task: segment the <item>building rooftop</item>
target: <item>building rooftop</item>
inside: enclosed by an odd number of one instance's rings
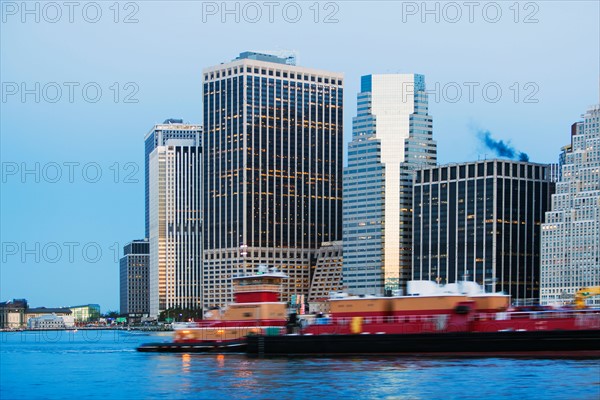
[[[71,309],[67,308],[51,308],[41,307],[37,307],[35,308],[31,308],[27,309],[27,313],[30,314],[50,314],[55,313],[70,314],[72,313]]]
[[[90,307],[100,309],[100,305],[98,304],[84,304],[86,305],[82,305],[70,306],[69,309],[80,308]]]
[[[268,62],[291,65],[295,65],[295,56],[281,57],[276,55],[256,52],[250,51],[246,51],[241,53],[235,60],[245,59],[249,59]]]
[[[9,300],[5,302],[0,302],[0,308],[13,308],[11,309],[20,308],[27,308],[27,300],[25,299],[12,299],[14,300]]]

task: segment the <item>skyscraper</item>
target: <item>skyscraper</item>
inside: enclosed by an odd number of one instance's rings
[[[550,196],[554,190],[551,178],[551,166],[506,160],[487,160],[422,169],[416,172],[414,185],[413,224],[413,279],[436,281],[443,284],[454,283],[464,280],[474,281],[485,287],[510,294],[514,303],[521,304],[537,303],[539,292],[540,266],[540,227],[545,211],[549,210]]]
[[[552,197],[552,209],[546,213],[545,222],[542,226],[541,294],[540,299],[541,304],[562,304],[572,302],[576,290],[591,286],[600,286],[600,104],[590,108],[583,117],[583,121],[573,124],[571,130],[571,143],[561,149],[559,163],[562,167],[560,180],[556,186],[556,193]],[[600,298],[596,297],[588,300],[589,304],[600,305]]]
[[[183,123],[183,119],[177,119],[171,118],[166,120],[161,124],[156,125],[145,135],[145,225],[145,238],[149,238],[149,159],[150,155],[155,148],[159,146],[165,146],[168,140],[175,139],[190,139],[195,140],[200,144],[200,137],[202,133],[202,127],[198,125]]]
[[[353,120],[353,137],[348,149],[348,165],[344,172],[343,201],[343,282],[348,291],[354,294],[371,294],[380,295],[402,288],[410,276],[411,255],[412,187],[412,171],[419,167],[436,165],[436,144],[432,136],[432,118],[428,114],[428,102],[423,74],[390,74],[386,75],[369,75],[361,77],[361,91],[358,95],[358,114]]]
[[[235,274],[254,271],[260,263],[279,268],[289,276],[283,287],[283,298],[288,299],[293,294],[307,294],[314,251],[323,243],[341,238],[341,187],[343,139],[343,74],[290,65],[290,59],[246,51],[233,61],[203,70],[204,128],[203,142],[204,168],[204,306],[221,306],[232,300],[231,279]]]
[[[149,217],[150,269],[149,273],[150,287],[150,315],[154,317],[163,311],[174,308],[193,309],[201,309],[202,199],[201,195],[202,169],[199,137],[200,127],[191,125],[190,130],[196,132],[196,138],[170,138],[165,140],[164,145],[159,145],[149,154],[149,191]]]
[[[129,243],[124,246],[124,255],[120,260],[120,313],[135,318],[139,318],[149,315],[149,243],[147,239],[142,240],[135,240]]]

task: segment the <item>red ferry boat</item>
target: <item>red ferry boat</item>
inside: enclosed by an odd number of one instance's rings
[[[222,310],[217,309],[208,311],[203,321],[174,324],[174,342],[164,343],[151,343],[140,346],[137,350],[144,352],[195,352],[218,351],[243,351],[246,344],[246,337],[253,335],[279,334],[281,329],[288,321],[287,304],[279,299],[282,280],[287,279],[286,275],[274,269],[269,270],[265,267],[260,267],[257,274],[237,277],[233,277],[233,288],[235,301]]]
[[[528,309],[510,308],[510,296],[496,293],[483,293],[476,283],[468,282],[441,287],[432,282],[414,281],[409,283],[409,291],[413,296],[387,297],[339,297],[330,299],[330,317],[312,318],[305,320],[292,335],[269,336],[261,335],[248,338],[247,353],[260,355],[329,354],[375,354],[379,353],[477,355],[494,353],[500,355],[576,355],[600,357],[600,309],[550,309],[542,307],[532,307]]]
[[[585,309],[583,298],[595,294],[595,290],[584,289],[577,294],[575,309],[550,309],[542,307],[510,308],[510,296],[498,293],[484,293],[476,283],[470,282],[441,286],[429,281],[409,281],[409,296],[389,297],[356,297],[339,294],[329,300],[330,316],[305,316],[287,315],[286,303],[279,301],[281,282],[286,276],[278,271],[262,269],[255,275],[233,278],[235,301],[224,310],[212,310],[203,321],[183,324],[176,327],[173,343],[152,343],[139,346],[138,351],[182,352],[241,351],[256,355],[335,354],[376,354],[380,353],[477,355],[481,354],[518,355],[580,355],[600,357],[600,309]]]

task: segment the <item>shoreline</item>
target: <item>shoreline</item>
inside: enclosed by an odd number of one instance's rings
[[[4,328],[0,329],[0,332],[14,333],[15,332],[31,332],[54,331],[68,331],[91,330],[123,331],[128,332],[128,331],[145,332],[172,332],[174,328],[154,327],[104,327],[100,326],[96,327],[89,327],[84,327],[55,328],[37,328],[29,329],[31,328],[8,329]]]

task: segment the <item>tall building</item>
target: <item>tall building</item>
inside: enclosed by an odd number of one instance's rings
[[[369,75],[361,77],[361,91],[358,95],[358,112],[353,121],[353,137],[348,149],[348,166],[344,170],[343,203],[343,280],[345,288],[351,293],[381,295],[403,289],[410,276],[411,257],[412,185],[413,169],[436,164],[436,145],[432,135],[433,125],[432,118],[428,114],[428,101],[423,74],[390,74],[385,75]]]
[[[163,311],[176,308],[196,310],[201,309],[202,200],[201,193],[202,169],[199,137],[200,127],[196,125],[189,129],[195,132],[196,138],[168,138],[163,145],[158,146],[149,154],[149,244],[150,316],[155,317]]]
[[[231,279],[234,275],[255,271],[260,264],[276,267],[289,276],[284,284],[282,298],[288,300],[292,294],[307,294],[314,252],[322,242],[338,240],[341,236],[341,201],[343,134],[343,74],[290,65],[290,59],[250,52],[246,52],[230,62],[203,69],[204,132],[203,137],[204,173],[204,306],[220,306],[232,301]]]
[[[202,133],[202,127],[198,125],[183,123],[183,119],[177,119],[171,118],[166,120],[161,124],[156,125],[145,135],[145,238],[149,238],[149,181],[150,177],[149,172],[149,161],[150,155],[155,148],[159,146],[165,146],[168,140],[189,139],[194,140],[200,144],[200,137]]]
[[[600,286],[600,104],[590,108],[583,117],[583,121],[572,124],[570,145],[563,147],[559,158],[562,168],[560,181],[556,184],[556,193],[552,197],[552,208],[546,214],[545,222],[542,226],[542,270],[540,303],[545,304],[563,304],[572,302],[576,290],[591,286]],[[588,304],[600,306],[600,297],[588,299]]]
[[[343,290],[342,283],[342,241],[324,242],[317,252],[315,257],[316,261],[309,292],[308,297],[309,302],[327,299],[330,297],[330,293]]]
[[[123,249],[124,254],[120,261],[120,313],[133,318],[139,318],[149,315],[149,243],[147,238],[143,240],[135,240],[125,245]]]
[[[538,164],[505,160],[487,160],[454,165],[441,166],[419,170],[415,175],[413,209],[413,280],[430,280],[445,284],[466,280],[475,281],[489,290],[502,291],[512,296],[513,304],[523,304],[537,303],[539,294],[540,268],[540,228],[545,213],[549,208],[551,195],[554,189],[549,166]]]

